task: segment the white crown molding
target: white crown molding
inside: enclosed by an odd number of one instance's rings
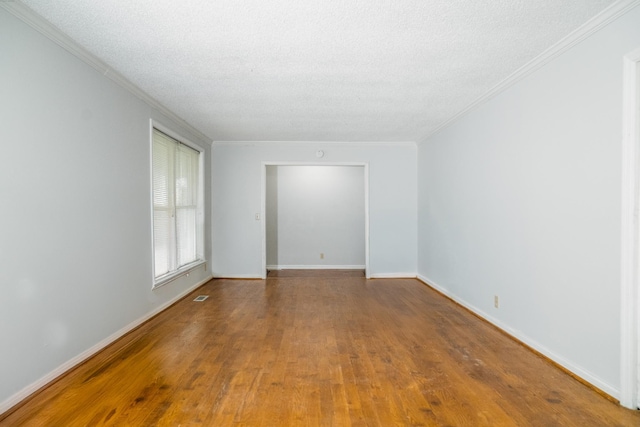
[[[97,57],[81,46],[55,26],[50,23],[19,1],[0,1],[0,7],[4,9],[66,50],[93,68],[143,101],[199,138],[210,143],[212,139],[191,125],[134,84]]]
[[[632,9],[640,5],[640,0],[620,0],[615,2],[581,26],[521,67],[481,96],[450,118],[437,127],[427,135],[420,139],[419,143],[425,142],[426,140],[443,130],[480,105],[497,95],[573,47],[616,19],[625,14]]]
[[[396,147],[405,146],[416,147],[417,143],[413,141],[400,141],[396,142],[374,141],[213,141],[212,146],[293,146],[307,145],[316,146],[324,145],[329,146],[352,147],[372,146],[391,147]]]
[[[211,138],[195,128],[109,66],[29,8],[19,1],[0,1],[0,6],[83,61],[151,106],[204,140],[212,142]],[[450,125],[472,110],[530,74],[633,8],[640,5],[640,0],[619,0],[614,3],[590,20],[516,71],[422,138],[418,142],[423,142]],[[313,141],[212,141],[215,145],[234,144],[298,144],[303,143],[316,144],[320,143]],[[409,141],[401,142],[344,142],[336,141],[334,142],[322,142],[323,144],[358,145],[398,145],[417,144]]]

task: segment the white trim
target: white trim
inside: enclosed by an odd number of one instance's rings
[[[639,266],[640,248],[639,244],[640,230],[638,219],[640,203],[640,125],[638,117],[640,106],[640,88],[638,84],[638,76],[640,72],[640,48],[624,56],[623,96],[622,179],[621,238],[621,383],[620,404],[625,407],[635,409],[640,407],[639,352],[639,335],[640,331],[638,327],[640,302],[638,302],[640,282]]]
[[[270,161],[261,163],[261,212],[262,224],[261,228],[262,236],[262,279],[266,279],[267,270],[266,253],[266,166],[351,166],[364,167],[365,227],[365,278],[370,279],[370,242],[369,235],[370,231],[369,222],[369,162],[312,162]]]
[[[387,147],[410,146],[414,147],[418,144],[414,141],[400,141],[396,142],[386,141],[213,141],[211,146],[263,146],[267,145],[272,146],[296,146],[296,147],[312,145],[312,146],[333,145],[338,145],[341,147],[362,147],[363,145],[368,147],[375,146]]]
[[[154,122],[151,118],[149,121],[149,130],[148,139],[149,143],[148,147],[149,175],[149,189],[148,196],[150,237],[149,246],[151,250],[151,263],[150,267],[151,271],[152,289],[155,287],[155,253],[154,206],[153,159],[153,138]]]
[[[474,306],[459,298],[437,283],[422,275],[417,275],[417,279],[421,281],[477,315],[528,346],[534,349],[546,357],[613,397],[617,399],[619,396],[619,391],[593,374],[572,363],[572,362],[556,354],[521,332],[512,328]]]
[[[547,49],[539,55],[521,67],[481,96],[431,131],[430,133],[420,139],[419,143],[425,142],[431,137],[449,126],[460,118],[530,74],[543,66],[593,34],[611,22],[623,15],[636,6],[640,5],[640,0],[618,0],[565,37]]]
[[[344,166],[365,167],[369,164],[365,162],[354,162],[346,161],[342,162],[338,161],[328,162],[319,161],[314,162],[296,161],[290,161],[272,162],[268,161],[266,162],[262,162],[262,166]]]
[[[218,279],[238,279],[259,280],[263,280],[267,278],[265,277],[260,276],[262,275],[257,274],[214,274],[213,278]]]
[[[55,43],[114,82],[164,115],[199,138],[211,142],[212,139],[188,123],[130,81],[83,47],[56,27],[44,19],[22,3],[18,1],[0,1],[0,6]]]
[[[417,278],[417,277],[416,273],[377,273],[375,274],[371,274],[370,278],[373,279],[391,279],[395,278],[406,279],[413,279]]]
[[[197,268],[207,263],[201,259],[200,259],[179,268],[178,269],[160,277],[155,279],[152,289],[155,290],[165,285],[174,281],[183,276],[188,275]],[[206,266],[205,269],[206,272]]]
[[[373,274],[367,279],[414,279],[418,277],[415,273],[375,273],[377,274]]]
[[[370,197],[370,187],[369,166],[368,162],[364,164],[364,175],[365,183],[364,181],[365,201],[365,268],[365,279],[371,279],[370,264]]]
[[[261,166],[261,235],[262,260],[261,263],[261,278],[266,280],[267,276],[267,252],[266,245],[267,247],[266,232],[266,185],[266,167],[267,165],[263,162]]]
[[[365,265],[267,265],[267,270],[360,270],[365,269]]]
[[[170,300],[138,319],[129,324],[63,364],[31,384],[27,386],[4,401],[0,403],[0,414],[3,414],[27,398],[76,366],[80,364],[105,348],[161,312],[213,278],[210,276],[185,290]]]

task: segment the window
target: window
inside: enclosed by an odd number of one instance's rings
[[[183,272],[202,259],[201,247],[202,243],[201,206],[200,151],[190,147],[154,127],[152,133],[153,232],[154,264],[154,278],[155,286],[161,285]]]

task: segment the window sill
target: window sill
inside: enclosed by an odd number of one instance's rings
[[[152,291],[163,286],[183,276],[188,275],[194,270],[198,267],[206,263],[206,261],[202,260],[198,260],[186,265],[175,271],[159,277],[155,279],[153,284]]]

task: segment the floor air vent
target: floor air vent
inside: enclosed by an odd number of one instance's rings
[[[199,296],[198,296],[192,301],[201,302],[207,299],[209,297],[206,295],[201,295]]]

